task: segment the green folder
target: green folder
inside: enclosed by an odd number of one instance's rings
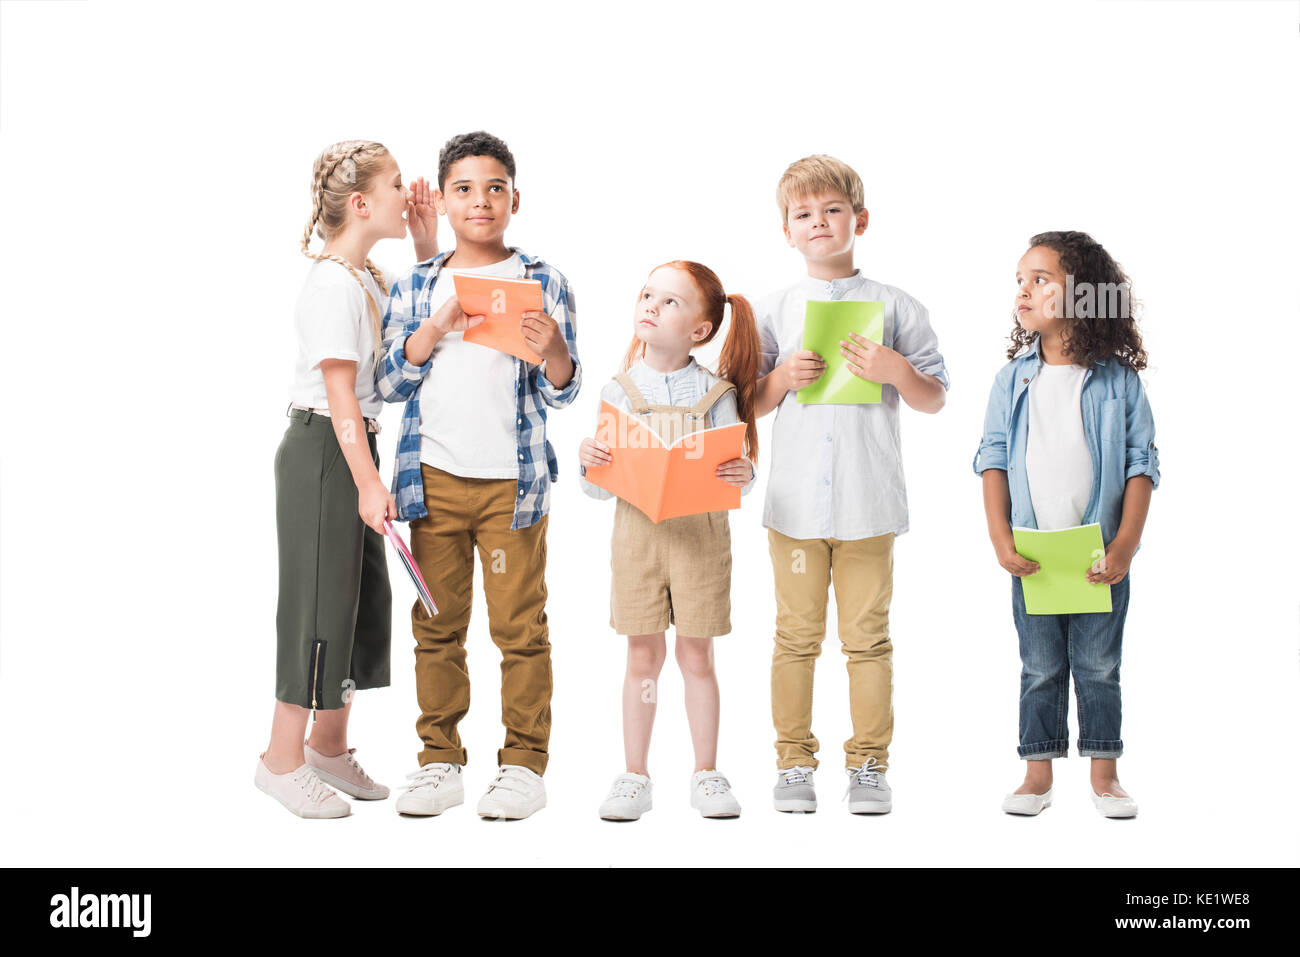
[[[1089,583],[1085,577],[1095,561],[1104,556],[1105,552],[1099,523],[1049,531],[1018,527],[1012,528],[1016,551],[1023,557],[1039,564],[1039,572],[1021,578],[1027,614],[1066,614],[1108,612],[1112,610],[1110,585]]]
[[[796,393],[797,401],[802,404],[852,404],[881,403],[881,384],[857,377],[848,367],[839,344],[841,340],[849,341],[849,333],[853,332],[880,344],[883,338],[884,315],[883,302],[849,300],[827,301],[810,300],[806,304],[802,348],[815,352],[826,361],[826,369],[822,376]]]

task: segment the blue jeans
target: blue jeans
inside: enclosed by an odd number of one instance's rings
[[[1068,756],[1068,688],[1071,674],[1074,680],[1079,730],[1077,746],[1081,757],[1117,758],[1122,754],[1120,685],[1119,681],[1123,629],[1128,605],[1130,575],[1111,587],[1112,612],[1031,616],[1026,613],[1020,577],[1012,576],[1013,611],[1022,662],[1019,727],[1019,756],[1030,761]]]

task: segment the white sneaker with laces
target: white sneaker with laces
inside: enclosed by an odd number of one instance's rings
[[[600,806],[599,815],[603,820],[622,821],[638,820],[642,814],[652,809],[652,784],[647,776],[631,772],[627,772],[617,776],[604,802]]]
[[[738,818],[742,811],[739,802],[731,792],[731,787],[726,777],[715,770],[707,770],[694,772],[691,782],[691,806],[699,811],[704,818]]]
[[[434,762],[422,766],[419,770],[406,775],[408,785],[404,793],[399,796],[396,802],[396,810],[401,814],[421,816],[434,816],[464,802],[464,792],[460,764]]]
[[[813,779],[814,769],[810,766],[796,766],[778,770],[778,780],[774,790],[774,806],[777,811],[791,813],[812,813],[816,811],[817,803]]]
[[[305,763],[293,771],[280,774],[271,773],[260,756],[255,774],[255,784],[258,789],[273,797],[292,813],[302,818],[315,819],[339,818],[350,815],[350,806],[323,782],[316,775],[311,767]]]
[[[335,756],[323,755],[304,743],[306,761],[326,784],[354,798],[361,800],[383,800],[389,796],[389,788],[376,782],[361,768],[355,757],[355,747]]]
[[[846,768],[849,784],[846,794],[849,812],[855,814],[880,814],[889,813],[892,809],[892,791],[885,779],[886,768],[878,764],[874,757],[870,757],[858,768]]]
[[[529,769],[515,765],[503,765],[479,802],[477,812],[480,817],[491,819],[517,820],[526,818],[546,806],[545,788],[542,777]]]

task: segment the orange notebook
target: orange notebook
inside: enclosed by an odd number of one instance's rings
[[[453,274],[457,298],[464,313],[469,316],[482,315],[486,318],[478,325],[463,332],[464,340],[493,348],[531,363],[540,364],[543,360],[525,342],[520,326],[523,312],[544,310],[540,281],[487,275]]]
[[[585,478],[591,483],[609,491],[641,510],[655,523],[677,516],[740,508],[741,489],[716,478],[716,468],[725,462],[742,457],[746,426],[740,423],[702,430],[684,436],[671,446],[666,446],[659,435],[639,420],[604,400],[595,437],[612,449],[611,465],[586,468]]]

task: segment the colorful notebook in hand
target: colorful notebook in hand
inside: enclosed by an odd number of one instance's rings
[[[611,465],[586,468],[585,477],[591,483],[609,491],[641,510],[655,523],[677,516],[740,508],[741,489],[717,478],[716,471],[719,465],[742,456],[746,427],[744,422],[702,430],[683,436],[671,446],[666,446],[660,436],[641,421],[604,400],[595,438],[612,449]]]
[[[544,360],[527,345],[519,326],[525,311],[543,311],[542,287],[538,280],[520,279],[496,276],[453,273],[457,298],[463,312],[469,316],[484,315],[484,321],[463,333],[464,341],[479,343],[536,365]]]
[[[883,302],[850,300],[825,301],[811,300],[806,303],[802,348],[815,352],[825,360],[826,366],[823,376],[796,392],[797,401],[802,404],[868,404],[881,402],[881,385],[858,377],[848,368],[846,359],[841,353],[840,340],[848,341],[851,332],[877,343],[883,342],[884,315]]]
[[[1019,527],[1013,528],[1014,545],[1018,554],[1039,564],[1039,572],[1020,578],[1027,614],[1066,614],[1108,612],[1112,610],[1110,585],[1088,583],[1086,575],[1095,562],[1104,556],[1105,552],[1099,524],[1093,524],[1049,531]]]
[[[416,588],[418,597],[426,612],[431,617],[438,613],[437,607],[414,559],[406,544],[389,520],[385,519],[383,526],[386,535],[398,554],[407,572]]]

